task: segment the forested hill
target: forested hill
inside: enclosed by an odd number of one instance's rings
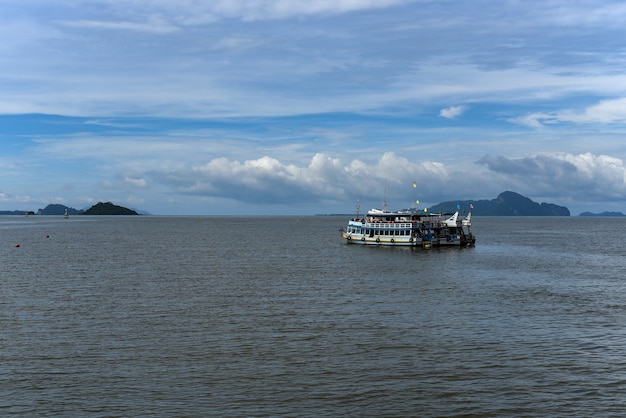
[[[452,213],[461,208],[465,211],[472,207],[472,213],[476,215],[487,216],[570,216],[570,212],[568,208],[549,203],[538,203],[533,201],[529,198],[511,191],[506,191],[498,195],[497,199],[487,200],[477,200],[455,201],[444,202],[433,206],[429,208],[429,212],[435,212]]]
[[[115,205],[110,202],[104,203],[100,202],[83,212],[84,215],[139,215],[136,211],[120,206]]]

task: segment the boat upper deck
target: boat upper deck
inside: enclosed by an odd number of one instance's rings
[[[360,219],[353,219],[349,221],[349,225],[354,226],[362,226],[370,228],[387,229],[409,229],[416,226],[420,222],[416,221],[411,222],[381,221],[367,221],[362,218]]]

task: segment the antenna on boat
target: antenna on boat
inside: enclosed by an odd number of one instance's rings
[[[387,212],[387,203],[386,199],[387,191],[387,181],[385,180],[384,196],[383,203],[383,211],[386,212]]]
[[[356,216],[358,219],[360,212],[360,198],[357,198],[356,201]]]

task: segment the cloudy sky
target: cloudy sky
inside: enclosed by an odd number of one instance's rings
[[[626,212],[626,2],[598,0],[485,1],[409,0],[0,0],[0,210],[36,210],[54,202],[81,209],[103,200],[161,215],[350,213],[359,198],[362,209],[381,206],[385,195],[390,209],[404,208],[419,198],[423,207],[448,200],[491,199],[509,189],[538,201],[567,206],[571,212],[615,210]]]

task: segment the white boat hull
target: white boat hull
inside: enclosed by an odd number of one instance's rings
[[[437,238],[427,239],[403,237],[373,237],[356,234],[348,234],[342,231],[342,238],[344,238],[348,244],[365,245],[401,246],[434,247],[450,246],[453,247],[470,246],[474,244],[470,242],[464,243],[460,237],[447,239]]]

